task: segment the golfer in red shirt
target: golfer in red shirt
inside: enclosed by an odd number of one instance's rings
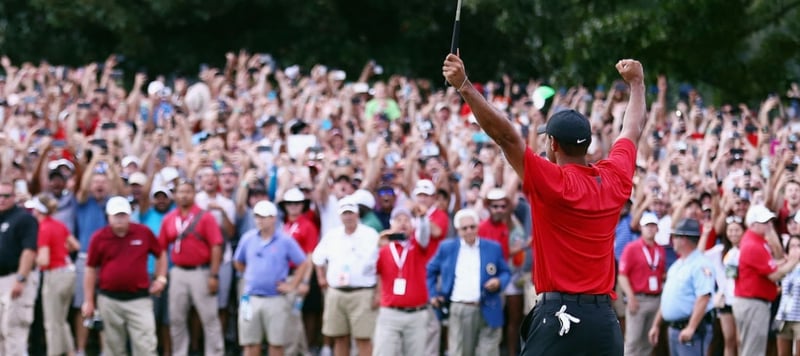
[[[608,159],[589,165],[585,156],[592,138],[590,123],[582,114],[572,110],[562,111],[552,116],[545,126],[547,159],[542,158],[526,146],[525,140],[503,113],[493,108],[479,91],[475,90],[466,76],[463,61],[456,55],[451,54],[444,60],[443,73],[449,83],[457,89],[472,110],[480,126],[502,149],[508,161],[523,181],[523,189],[532,206],[534,266],[534,283],[538,291],[537,304],[523,322],[522,336],[526,343],[522,350],[523,355],[623,354],[623,341],[619,324],[611,305],[614,282],[614,231],[621,209],[630,196],[635,168],[636,145],[641,135],[645,112],[645,91],[642,65],[636,60],[620,60],[615,67],[630,87],[630,99],[624,116],[622,130],[611,148]]]

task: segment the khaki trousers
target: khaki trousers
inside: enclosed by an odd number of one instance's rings
[[[770,303],[759,299],[735,297],[732,305],[732,309],[738,335],[738,340],[740,347],[739,351],[741,355],[762,355],[766,353],[767,347],[768,333],[770,325]]]
[[[11,299],[11,291],[16,281],[16,274],[11,274],[0,278],[0,356],[14,356],[27,354],[28,340],[30,328],[34,317],[34,306],[39,280],[38,271],[31,271],[21,296],[15,299]]]
[[[421,355],[425,354],[427,332],[428,314],[428,310],[426,309],[414,312],[405,312],[389,308],[381,307],[378,313],[373,341],[373,356],[417,355]]]
[[[59,355],[74,352],[74,340],[67,318],[74,292],[74,286],[76,282],[76,273],[74,265],[53,270],[44,271],[42,294],[42,304],[48,355]]]
[[[439,321],[433,308],[434,307],[429,306],[426,311],[427,315],[426,320],[426,333],[425,350],[424,355],[431,356],[440,356],[441,340],[441,334],[442,326],[441,321]]]
[[[218,356],[224,353],[222,329],[218,314],[217,295],[209,293],[208,287],[209,269],[187,270],[174,267],[170,271],[170,279],[168,292],[170,320],[170,329],[173,355],[188,355],[189,340],[187,320],[190,307],[194,306],[201,320],[204,333],[204,356]]]
[[[152,300],[148,297],[139,298],[126,301],[117,300],[100,294],[97,300],[98,308],[103,324],[103,334],[102,343],[104,355],[119,356],[127,355],[126,344],[129,338],[133,356],[148,355],[156,355],[157,349],[157,341],[155,331],[155,321],[153,311]]]
[[[624,353],[627,356],[650,355],[654,347],[649,343],[648,334],[660,306],[660,296],[637,295],[636,298],[640,307],[634,315],[625,307],[625,317],[626,323]]]
[[[451,303],[448,330],[448,356],[498,356],[500,343],[502,334],[502,328],[492,328],[487,325],[484,320],[479,306],[459,303]]]

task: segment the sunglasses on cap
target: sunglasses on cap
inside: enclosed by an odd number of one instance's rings
[[[741,224],[742,222],[742,218],[738,216],[732,215],[727,217],[726,217],[725,221],[727,225],[728,224],[736,223]]]

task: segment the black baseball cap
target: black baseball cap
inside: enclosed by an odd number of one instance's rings
[[[565,110],[557,113],[552,116],[545,125],[540,126],[537,130],[538,135],[544,133],[554,137],[560,144],[583,145],[588,145],[591,141],[591,126],[588,119],[585,116],[574,110]]]

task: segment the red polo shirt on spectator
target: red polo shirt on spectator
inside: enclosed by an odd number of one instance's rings
[[[479,224],[478,231],[478,236],[499,243],[503,253],[504,259],[509,259],[509,230],[507,224],[504,222],[494,223],[491,219],[487,219]]]
[[[47,215],[39,224],[38,235],[38,240],[37,244],[39,248],[48,247],[50,258],[49,265],[45,267],[41,267],[42,270],[52,270],[67,266],[67,258],[68,254],[66,244],[67,239],[70,233],[67,227],[62,223]]]
[[[449,218],[447,213],[437,208],[435,208],[427,214],[432,224],[434,224],[441,229],[441,233],[437,235],[431,235],[429,245],[426,250],[427,252],[426,263],[434,256],[441,242],[447,234],[449,227]]]
[[[164,249],[171,244],[175,243],[180,234],[191,225],[192,221],[198,214],[202,214],[192,233],[187,234],[180,242],[180,247],[174,245],[171,252],[171,259],[174,264],[180,267],[195,267],[210,263],[211,247],[222,244],[223,240],[220,229],[212,214],[206,212],[194,205],[186,215],[182,216],[179,209],[175,209],[167,214],[164,218],[159,235],[159,241]]]
[[[577,294],[612,294],[615,279],[614,252],[614,232],[619,220],[619,214],[624,204],[630,197],[635,166],[636,148],[629,139],[618,139],[612,147],[607,158],[589,166],[570,164],[559,166],[539,156],[527,148],[524,157],[524,176],[523,189],[531,205],[533,221],[533,278],[537,292],[553,291]]]
[[[410,308],[423,306],[428,302],[428,296],[426,282],[426,251],[412,238],[409,243],[409,247],[405,261],[401,261],[404,250],[402,244],[394,241],[380,248],[376,268],[376,272],[380,279],[381,296],[380,305],[384,307],[391,307]],[[394,295],[394,283],[397,278],[405,279],[405,293],[401,295]],[[392,251],[393,245],[397,254],[397,262]],[[398,269],[398,262],[402,262],[402,269]]]
[[[319,240],[319,231],[307,217],[306,215],[302,215],[294,222],[287,222],[283,224],[283,229],[286,234],[292,236],[297,242],[303,251],[307,254],[312,253]]]
[[[734,293],[736,297],[761,299],[767,301],[774,301],[778,293],[777,284],[767,277],[777,270],[777,265],[773,259],[768,245],[764,237],[748,229],[743,236],[739,247],[740,251],[739,259],[738,276],[735,286]]]
[[[663,277],[665,273],[666,266],[665,249],[654,242],[651,247],[645,244],[643,239],[639,238],[626,245],[619,262],[619,274],[626,276],[629,280],[631,286],[634,293],[639,294],[639,293],[656,295],[661,293],[663,286]],[[655,289],[650,289],[650,279],[654,277],[656,282]]]
[[[145,225],[130,223],[128,233],[122,237],[116,236],[112,231],[110,226],[104,227],[94,233],[89,246],[86,265],[90,267],[99,268],[99,287],[100,291],[117,292],[138,292],[149,288],[150,282],[147,267],[148,254],[159,256],[162,249],[154,234]]]

